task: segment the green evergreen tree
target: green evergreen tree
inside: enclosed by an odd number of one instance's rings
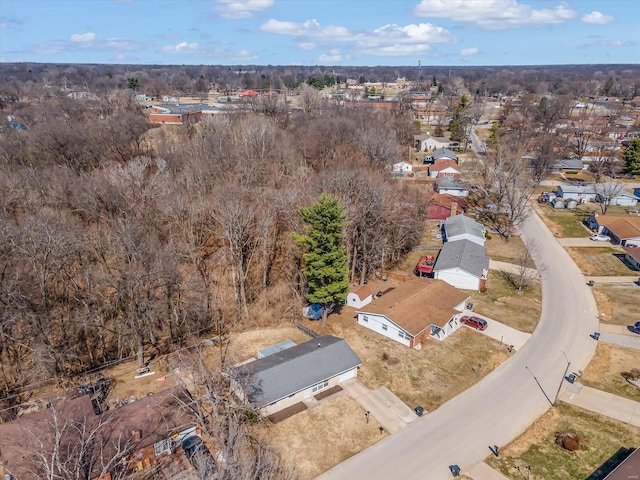
[[[346,297],[349,287],[347,275],[348,271],[346,251],[341,242],[346,218],[343,207],[336,198],[323,194],[315,203],[307,207],[298,207],[298,213],[303,221],[308,225],[308,235],[294,234],[295,241],[305,249],[303,270],[307,281],[307,291],[305,298],[311,303],[323,305],[322,326],[326,326],[327,318],[337,303]]]
[[[625,165],[624,169],[625,173],[636,175],[640,175],[640,139],[634,139],[629,141],[629,146],[625,150],[623,154]]]

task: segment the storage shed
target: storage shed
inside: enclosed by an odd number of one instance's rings
[[[346,305],[355,308],[361,308],[369,304],[372,300],[372,293],[370,289],[367,285],[361,285],[356,291],[350,292],[347,296]]]

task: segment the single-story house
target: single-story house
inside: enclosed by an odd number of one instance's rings
[[[335,386],[349,379],[357,377],[357,371],[362,362],[344,340],[330,335],[324,335],[257,360],[234,367],[234,376],[247,382],[249,399],[259,408],[263,415],[267,416],[310,398],[318,392]],[[242,390],[237,390],[238,395],[244,395]]]
[[[587,185],[559,185],[555,193],[556,196],[566,199],[570,198],[582,202],[595,201],[597,193],[592,183]]]
[[[414,169],[413,168],[412,164],[404,161],[393,164],[392,169],[393,172],[410,172]]]
[[[429,177],[436,178],[448,177],[455,178],[461,178],[461,172],[456,161],[451,159],[439,158],[441,159],[436,159],[434,163],[428,167],[428,173]]]
[[[561,172],[576,171],[580,171],[586,168],[581,159],[572,158],[570,159],[563,159],[558,161],[553,164],[551,168],[552,172]]]
[[[464,311],[469,297],[467,293],[452,287],[442,280],[426,279],[415,279],[401,284],[372,302],[366,309],[357,312],[357,323],[384,336],[411,348],[420,348],[424,339],[429,337],[439,340],[443,340],[460,326],[459,319],[459,314]]]
[[[640,246],[636,246],[632,247],[628,246],[624,246],[623,248],[625,252],[625,260],[630,264],[637,270],[640,270]]]
[[[624,190],[619,190],[611,199],[609,204],[612,206],[629,206],[634,207],[638,205],[639,197],[631,193]],[[619,188],[609,184],[604,184],[595,186],[596,193],[596,202],[603,203],[612,192],[616,192]]]
[[[354,291],[348,293],[346,301],[347,306],[359,309],[372,302],[372,293],[370,289],[367,285],[363,285]]]
[[[486,229],[484,225],[475,221],[471,218],[463,215],[457,215],[446,219],[442,226],[442,234],[444,242],[451,242],[461,240],[468,240],[484,247],[486,235]]]
[[[440,148],[445,148],[449,146],[449,140],[444,137],[433,137],[428,133],[424,133],[419,135],[414,135],[414,147],[421,151],[434,150]]]
[[[485,287],[489,266],[489,259],[486,255],[486,248],[469,240],[457,240],[459,241],[445,242],[437,258],[434,270],[434,278],[443,280],[454,287],[469,290],[480,290]]]
[[[593,230],[611,237],[611,243],[615,245],[630,246],[640,246],[640,217],[626,216],[617,216],[592,214],[594,215],[589,216],[586,222],[587,226]]]
[[[442,194],[434,192],[429,192],[426,197],[427,205],[427,219],[436,219],[443,220],[449,217],[465,213],[468,207],[466,198],[462,197],[456,197],[446,194]]]
[[[289,339],[286,340],[271,346],[265,348],[258,351],[258,359],[277,353],[292,347],[296,346],[296,343]]]
[[[61,449],[70,441],[77,442],[77,435],[83,435],[74,428],[79,427],[84,428],[84,437],[89,447],[85,452],[88,472],[83,473],[93,480],[104,480],[112,477],[110,472],[128,460],[127,470],[136,471],[154,468],[161,458],[175,452],[176,439],[183,431],[197,434],[196,419],[185,406],[193,401],[186,389],[177,387],[165,390],[96,415],[89,395],[53,402],[52,407],[24,415],[12,421],[0,425],[0,452],[5,474],[19,480],[37,480],[48,477],[39,456],[50,459],[56,444],[56,433],[62,435],[59,440]],[[55,431],[54,410],[60,423],[67,422],[67,429]]]
[[[457,154],[452,150],[445,148],[439,148],[435,150],[434,149],[433,153],[424,157],[424,163],[433,164],[436,160],[441,159],[448,159],[452,160],[457,161]]]
[[[466,183],[461,180],[456,178],[446,177],[436,178],[435,187],[435,192],[442,194],[446,194],[458,197],[467,197],[469,194],[470,188],[469,184]]]

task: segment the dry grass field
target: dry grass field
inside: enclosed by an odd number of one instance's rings
[[[510,263],[518,263],[518,260],[522,258],[526,258],[526,248],[523,242],[519,236],[513,236],[508,241],[503,237],[497,234],[491,234],[489,239],[488,237],[484,243],[487,250],[487,256],[494,260]],[[527,265],[528,267],[535,268],[535,264],[530,259]]]
[[[602,318],[605,323],[616,325],[631,325],[637,321],[640,321],[640,291],[637,287],[609,286],[600,286],[596,285],[593,290],[599,311],[606,314]]]
[[[580,380],[581,383],[588,386],[640,402],[640,388],[627,382],[622,374],[629,371],[634,368],[640,368],[640,352],[636,349],[628,348],[620,346],[598,343],[595,356],[592,359]]]
[[[501,449],[501,457],[497,459],[493,457],[488,459],[487,463],[510,479],[519,480],[526,478],[525,465],[531,466],[530,480],[584,480],[621,447],[637,447],[640,443],[640,428],[610,419],[564,403],[560,403],[555,407],[550,409],[519,437],[510,444]],[[574,433],[583,439],[580,449],[574,452],[570,452],[559,447],[555,441],[558,432]],[[520,472],[515,467],[520,466]]]
[[[387,432],[380,433],[378,424],[374,419],[367,424],[364,410],[346,394],[342,395],[313,409],[302,412],[276,424],[268,425],[265,432],[274,447],[278,449],[285,463],[295,469],[301,480],[310,480],[387,436]]]
[[[586,275],[599,276],[617,276],[634,275],[635,272],[628,267],[622,260],[624,253],[617,249],[609,247],[567,247],[567,251],[583,273]]]

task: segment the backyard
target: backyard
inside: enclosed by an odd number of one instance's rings
[[[637,447],[640,443],[640,428],[636,427],[560,402],[556,407],[550,409],[519,437],[507,446],[502,448],[500,458],[491,457],[486,462],[512,480],[523,480],[527,473],[526,466],[531,466],[530,479],[576,480],[584,480],[622,447]],[[556,435],[562,432],[574,434],[581,440],[579,450],[571,452],[556,445]]]

